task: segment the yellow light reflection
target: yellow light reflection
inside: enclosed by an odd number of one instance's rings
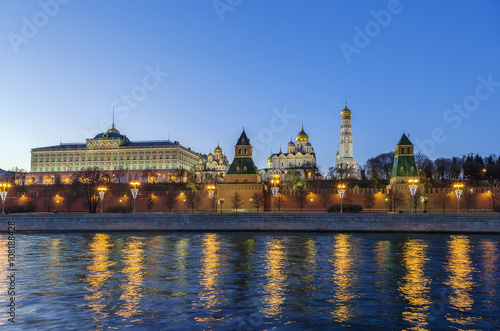
[[[143,238],[137,237],[130,237],[127,242],[123,250],[123,258],[124,268],[120,271],[125,274],[126,278],[121,286],[123,291],[120,300],[124,301],[124,303],[117,312],[117,314],[126,318],[130,318],[142,312],[140,302],[144,294],[144,290],[142,289],[144,274],[143,276],[144,269],[143,264],[144,252],[143,247],[144,245]]]
[[[429,295],[430,285],[430,279],[425,277],[424,268],[426,263],[429,259],[426,256],[427,245],[424,241],[417,239],[409,239],[404,244],[402,252],[403,256],[403,264],[406,271],[403,277],[404,283],[398,289],[408,304],[402,314],[403,320],[411,324],[410,330],[427,330],[428,323],[426,319],[431,302]]]
[[[498,286],[498,278],[496,275],[496,266],[498,258],[497,255],[497,243],[487,240],[480,240],[480,246],[482,253],[481,259],[482,263],[483,271],[481,275],[482,281],[488,298],[485,298],[485,305],[492,311],[496,311],[496,290]]]
[[[90,302],[86,305],[95,312],[93,319],[94,323],[105,318],[109,315],[105,310],[106,302],[109,292],[104,291],[106,281],[108,281],[112,275],[112,271],[108,269],[115,264],[109,257],[111,247],[113,246],[110,242],[110,235],[99,233],[94,235],[90,244],[89,245],[90,249],[88,253],[88,260],[92,263],[86,267],[89,273],[85,278],[85,281],[88,285],[85,290],[91,292],[83,297]]]
[[[220,238],[217,234],[211,233],[206,233],[202,243],[202,256],[201,260],[202,268],[201,273],[202,277],[199,284],[203,286],[203,291],[199,293],[200,303],[202,307],[209,310],[207,317],[196,317],[195,321],[206,322],[225,319],[223,318],[216,318],[211,315],[222,310],[216,307],[221,304],[222,295],[220,289],[220,279],[222,266],[220,248]]]
[[[286,251],[283,243],[283,239],[273,238],[268,242],[265,256],[266,264],[265,268],[266,270],[265,277],[267,281],[263,288],[265,293],[263,300],[263,307],[261,311],[262,314],[267,317],[273,317],[281,313],[281,307],[285,300],[285,296],[286,284],[285,285],[286,276],[284,272],[286,265]]]
[[[462,314],[471,310],[473,306],[474,302],[471,296],[471,292],[474,286],[472,275],[475,270],[470,259],[470,242],[467,236],[453,235],[448,242],[448,260],[445,267],[449,275],[449,279],[445,284],[451,287],[451,292],[449,296],[450,305],[457,311],[460,317],[453,317],[448,314],[447,318],[450,322],[462,325],[470,325],[474,324],[475,318],[471,316],[465,317]]]
[[[317,260],[316,256],[317,252],[317,248],[316,241],[313,239],[308,239],[305,244],[306,255],[305,260],[307,264],[306,271],[308,272],[302,277],[301,277],[304,281],[309,283],[313,281],[315,277],[315,272],[317,265]]]
[[[335,285],[335,290],[333,298],[329,302],[335,303],[335,309],[332,313],[335,321],[340,323],[349,320],[352,316],[353,312],[352,311],[351,300],[355,298],[352,288],[357,278],[354,271],[355,261],[355,255],[353,251],[351,235],[343,234],[339,234],[335,236],[335,241],[333,253],[333,258],[330,260],[334,267],[333,282]]]

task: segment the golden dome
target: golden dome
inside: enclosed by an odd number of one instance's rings
[[[296,142],[299,143],[299,142],[303,143],[307,143],[309,139],[308,135],[304,132],[303,126],[302,124],[302,128],[298,135],[296,137]]]
[[[214,149],[214,153],[221,153],[222,151],[222,150],[219,146],[219,145]]]
[[[267,162],[268,163],[272,163],[272,157],[268,157]]]
[[[345,103],[345,107],[341,112],[341,116],[351,116],[351,112],[347,107],[347,102]]]

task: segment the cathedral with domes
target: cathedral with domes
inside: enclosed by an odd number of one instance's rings
[[[283,152],[280,147],[280,152],[271,155],[267,160],[266,169],[261,170],[261,175],[264,180],[267,180],[274,176],[278,175],[283,179],[285,173],[290,170],[296,170],[300,172],[302,178],[310,180],[319,179],[321,176],[316,165],[316,158],[314,149],[309,141],[309,137],[302,126],[301,131],[297,134],[295,144],[292,140],[288,143],[286,152]]]
[[[214,150],[214,154],[210,153],[207,155],[200,155],[197,166],[195,164],[195,181],[198,183],[220,183],[224,182],[226,173],[229,167],[229,163],[227,158],[222,152],[222,150],[218,144]]]

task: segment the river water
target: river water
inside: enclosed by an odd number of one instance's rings
[[[8,286],[6,256],[0,288],[3,308],[0,323],[2,329],[61,330],[149,329],[154,330],[321,330],[326,329],[435,330],[442,329],[471,330],[500,329],[499,251],[500,236],[489,235],[324,233],[114,233],[16,234],[16,324],[7,321],[7,290]],[[2,247],[7,247],[7,237],[2,235]]]

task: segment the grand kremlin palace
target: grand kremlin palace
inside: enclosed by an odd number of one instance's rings
[[[149,141],[133,142],[128,139],[126,135],[122,135],[113,125],[108,131],[97,135],[91,139],[87,139],[86,143],[66,144],[31,149],[31,172],[26,179],[26,183],[53,184],[59,179],[63,183],[69,183],[74,172],[96,167],[103,171],[109,172],[113,181],[122,182],[133,180],[150,181],[149,175],[144,179],[144,173],[149,173],[157,181],[161,182],[187,180],[179,177],[181,175],[180,169],[191,170],[198,162],[199,155],[190,149],[182,146],[176,141]],[[124,178],[112,178],[118,174]]]

